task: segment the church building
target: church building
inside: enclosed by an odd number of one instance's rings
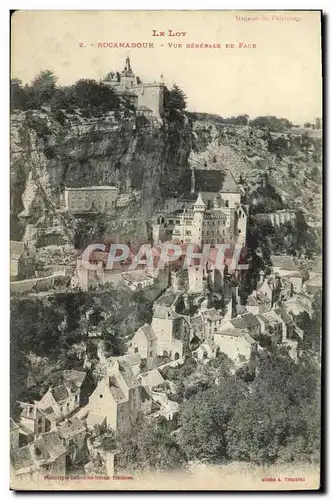
[[[165,87],[162,75],[159,82],[147,83],[143,82],[140,77],[135,75],[131,66],[129,55],[126,59],[125,66],[122,72],[109,72],[103,80],[104,84],[111,86],[115,93],[120,97],[124,97],[131,101],[136,106],[138,114],[143,114],[148,117],[152,116],[160,121],[163,111]]]
[[[221,170],[203,170],[191,169],[191,188],[190,192],[175,198],[166,199],[164,212],[158,214],[156,222],[153,226],[153,240],[155,245],[163,241],[172,240],[201,245],[206,244],[212,245],[230,242],[245,245],[248,210],[248,206],[241,205],[241,194],[232,173],[229,169]]]

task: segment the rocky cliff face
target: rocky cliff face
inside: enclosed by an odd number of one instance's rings
[[[303,209],[312,228],[321,226],[321,138],[298,133],[276,134],[254,128],[219,125],[202,121],[191,122],[186,116],[175,124],[160,123],[136,117],[130,112],[112,112],[98,118],[83,117],[79,112],[69,115],[61,111],[53,112],[45,110],[13,114],[11,124],[11,237],[16,240],[25,238],[34,241],[37,247],[74,244],[82,248],[92,240],[116,237],[126,241],[134,237],[145,242],[148,235],[148,222],[155,211],[162,207],[164,197],[177,195],[189,187],[182,183],[190,166],[198,168],[231,168],[253,212],[272,211],[280,208]],[[135,192],[135,197],[129,205],[118,209],[116,214],[99,220],[91,220],[78,229],[79,223],[58,208],[66,186],[75,187],[104,184],[117,185],[122,193]]]
[[[128,113],[110,113],[101,118],[86,118],[77,113],[71,116],[59,111],[55,116],[47,109],[43,111],[27,112],[13,115],[11,123],[11,199],[12,239],[21,239],[28,230],[30,238],[33,231],[42,234],[45,240],[45,231],[54,234],[53,243],[57,243],[56,234],[63,233],[57,244],[63,244],[73,239],[73,228],[67,216],[59,211],[59,205],[65,186],[76,187],[107,184],[117,185],[123,194],[133,190],[138,195],[129,206],[118,210],[116,217],[112,217],[113,230],[116,230],[117,220],[122,232],[135,232],[143,237],[146,230],[143,222],[151,217],[153,210],[161,206],[163,196],[171,191],[173,183],[178,186],[178,180],[188,167],[188,158],[191,148],[191,133],[189,124],[185,121],[181,126],[171,128],[158,123],[136,118]],[[38,240],[36,233],[33,240]]]

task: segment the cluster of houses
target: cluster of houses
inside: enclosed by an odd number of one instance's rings
[[[97,455],[100,461],[108,464],[107,472],[111,474],[114,466],[114,454],[92,445],[88,438],[97,429],[100,434],[111,430],[115,435],[129,430],[140,414],[151,420],[160,416],[172,421],[179,410],[179,405],[169,397],[169,385],[163,376],[163,368],[183,363],[185,356],[190,355],[202,364],[224,352],[233,363],[234,370],[239,369],[250,360],[252,355],[272,343],[285,346],[293,360],[297,361],[299,340],[303,338],[303,332],[296,325],[293,317],[305,310],[310,314],[310,295],[318,290],[312,285],[321,286],[322,275],[321,258],[317,259],[310,272],[308,281],[304,284],[292,258],[287,256],[272,256],[272,271],[267,278],[262,272],[256,288],[248,297],[245,305],[239,305],[235,292],[223,311],[212,307],[208,308],[204,299],[193,314],[188,314],[186,307],[186,294],[177,287],[177,280],[154,302],[152,324],[144,324],[136,331],[127,346],[127,354],[120,356],[101,359],[96,374],[98,381],[86,404],[81,406],[81,388],[87,373],[68,369],[62,373],[62,380],[60,384],[50,387],[40,400],[33,403],[20,402],[21,411],[20,420],[10,424],[12,470],[16,477],[34,480],[40,474],[50,473],[65,476],[68,466],[84,463],[89,467]]]

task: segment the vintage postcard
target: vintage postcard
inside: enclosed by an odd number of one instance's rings
[[[15,490],[314,490],[321,489],[322,201],[322,100],[321,11],[38,11],[15,11],[11,17],[10,212],[11,375],[10,458],[10,487]]]

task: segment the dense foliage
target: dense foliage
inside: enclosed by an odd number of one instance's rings
[[[55,113],[61,122],[61,110],[72,112],[76,109],[83,110],[85,115],[95,116],[99,116],[111,110],[117,110],[121,104],[131,106],[124,101],[121,103],[120,99],[116,96],[112,88],[109,86],[91,79],[80,79],[75,84],[68,86],[57,86],[57,78],[52,71],[42,71],[31,83],[23,86],[21,81],[17,79],[11,80],[11,110],[37,110],[43,107],[49,107],[51,111]]]
[[[119,447],[120,467],[126,470],[177,469],[189,462],[196,461],[218,464],[234,461],[242,461],[262,465],[285,462],[319,462],[320,446],[320,399],[319,366],[308,357],[303,356],[297,364],[290,359],[285,351],[272,349],[269,353],[265,352],[250,362],[247,372],[251,371],[252,377],[244,377],[244,369],[232,375],[225,357],[207,362],[206,373],[209,377],[209,383],[192,393],[186,389],[186,396],[181,404],[177,432],[171,432],[171,422],[139,421],[135,428],[121,436]],[[180,367],[164,372],[164,376],[176,385],[180,383],[188,387],[188,380],[183,375],[183,369],[190,379],[194,374],[195,364],[187,363],[184,369]]]

